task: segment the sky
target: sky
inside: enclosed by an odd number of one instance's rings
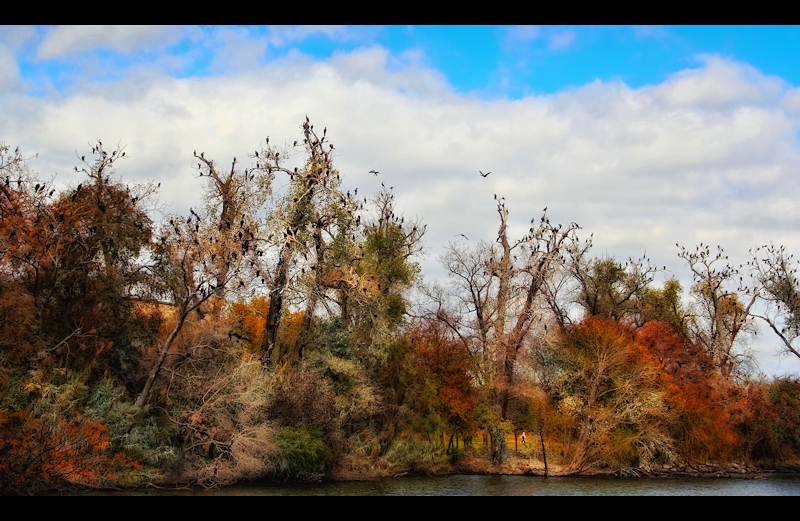
[[[82,181],[73,168],[96,140],[125,146],[127,161],[119,163],[117,173],[127,182],[161,181],[160,201],[166,212],[184,214],[201,203],[193,149],[224,164],[236,156],[244,167],[266,138],[289,145],[298,138],[306,115],[318,127],[326,126],[345,188],[374,195],[383,183],[394,188],[398,210],[408,219],[421,218],[428,226],[421,263],[425,280],[447,282],[438,258],[450,242],[468,245],[495,239],[499,222],[493,196],[504,197],[510,213],[510,236],[521,237],[546,206],[551,222],[578,222],[582,239],[593,233],[593,256],[623,259],[644,255],[667,270],[663,277],[677,277],[686,289],[693,281],[675,243],[694,249],[700,242],[721,246],[734,264],[747,261],[749,248],[774,243],[800,255],[800,67],[800,26],[0,26],[0,141],[21,149],[42,178],[73,186]],[[800,374],[800,359],[777,356],[778,339],[764,329],[747,341],[765,375]]]

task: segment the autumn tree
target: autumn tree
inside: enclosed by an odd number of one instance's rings
[[[579,324],[566,329],[559,340],[553,364],[557,375],[553,387],[553,397],[561,412],[572,419],[575,430],[570,435],[576,439],[569,466],[574,471],[581,471],[592,465],[639,466],[647,467],[660,460],[669,461],[673,452],[665,418],[665,397],[656,381],[660,365],[637,338],[634,329],[622,323],[588,316]]]
[[[12,412],[3,410],[0,415],[0,494],[33,494],[67,489],[75,487],[99,488],[120,483],[120,478],[140,468],[140,464],[120,452],[110,454],[110,441],[107,428],[103,425],[81,417],[77,414],[53,419],[32,417],[27,411]]]
[[[262,259],[266,246],[260,235],[257,217],[271,192],[271,184],[275,174],[268,168],[263,168],[259,161],[254,168],[237,168],[237,158],[233,158],[229,169],[223,169],[212,158],[206,158],[203,151],[199,155],[195,149],[194,156],[198,161],[197,166],[198,176],[207,181],[204,191],[210,238],[209,247],[213,250],[211,264],[216,271],[215,277],[219,280],[227,280],[232,254],[245,250],[255,249],[259,254],[250,261],[249,265],[252,282],[257,282],[266,270]],[[227,291],[225,287],[219,287],[213,297],[213,316],[219,320],[223,302]],[[190,208],[190,213],[199,220],[200,216]]]
[[[490,422],[492,445],[492,460],[502,462],[506,455],[505,434],[509,403],[514,397],[513,390],[518,370],[517,361],[531,329],[541,319],[537,307],[545,297],[546,282],[565,261],[568,246],[572,246],[577,240],[575,232],[579,227],[574,222],[568,226],[552,225],[544,212],[538,223],[533,218],[528,233],[521,238],[513,241],[508,237],[508,210],[502,198],[496,203],[501,225],[494,245],[479,245],[475,253],[467,253],[452,244],[442,260],[455,282],[455,290],[462,310],[467,310],[472,320],[464,322],[440,306],[436,314],[468,344],[471,352],[480,353],[484,384],[491,388],[491,400],[496,420]]]
[[[153,262],[150,268],[150,299],[170,308],[174,314],[174,326],[158,350],[157,357],[150,368],[146,381],[133,406],[134,411],[140,410],[147,401],[170,350],[190,314],[201,307],[208,300],[226,290],[244,288],[243,267],[251,263],[256,256],[257,250],[251,223],[242,217],[239,222],[224,221],[219,217],[213,220],[192,210],[189,217],[173,215],[161,227],[152,247]],[[213,161],[209,160],[204,162],[214,181],[210,188],[212,195],[216,195],[220,189]],[[237,179],[234,160],[228,181],[232,183]],[[221,198],[220,204],[225,209],[232,211],[226,204],[225,198]],[[219,209],[215,215],[221,216],[223,212]]]
[[[739,440],[730,427],[724,401],[727,384],[715,365],[712,355],[704,345],[676,331],[666,323],[653,321],[645,324],[637,333],[637,340],[646,347],[659,366],[657,379],[663,392],[666,414],[663,420],[675,444],[675,451],[688,464],[721,461],[729,454]]]
[[[271,367],[274,361],[273,357],[280,321],[285,308],[284,301],[290,281],[290,271],[298,256],[308,258],[309,244],[318,241],[319,235],[314,232],[318,193],[324,193],[330,184],[332,189],[336,188],[339,175],[332,167],[333,146],[325,147],[326,127],[321,138],[307,119],[302,126],[304,140],[302,145],[308,156],[303,169],[286,167],[288,152],[269,145],[269,137],[260,153],[256,152],[260,168],[269,172],[282,172],[288,174],[290,179],[289,187],[278,212],[272,216],[272,232],[279,249],[277,261],[272,271],[269,307],[260,349],[262,362],[265,368]],[[317,219],[317,230],[321,232],[321,222]],[[295,140],[293,147],[299,145]]]
[[[434,424],[442,424],[444,433],[450,436],[449,446],[453,446],[453,437],[470,438],[477,427],[475,417],[478,395],[473,383],[471,366],[475,362],[462,343],[457,341],[441,322],[428,319],[406,334],[411,338],[414,379],[410,392],[413,396],[408,400],[416,410],[421,419],[432,416],[438,419]]]
[[[37,360],[59,357],[79,367],[93,360],[99,361],[98,370],[110,369],[128,385],[132,385],[136,378],[138,360],[134,354],[151,340],[154,330],[151,318],[136,305],[136,296],[145,280],[142,269],[152,225],[146,204],[156,188],[151,185],[126,185],[116,179],[114,164],[127,157],[122,147],[107,153],[100,141],[91,149],[95,159],[80,158],[83,166],[74,170],[84,173],[88,178],[76,187],[57,194],[51,183],[41,182],[31,174],[20,171],[14,184],[8,175],[3,187],[3,226],[14,226],[4,236],[3,261],[4,285],[9,291],[4,302],[28,303],[14,313],[18,315],[27,309],[31,312],[14,327],[27,324],[28,330],[11,342],[18,348],[24,343],[37,350]]]

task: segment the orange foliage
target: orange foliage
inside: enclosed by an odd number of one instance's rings
[[[742,449],[743,438],[734,426],[733,412],[739,406],[741,397],[732,384],[722,379],[715,370],[711,359],[703,349],[675,331],[667,324],[659,322],[648,322],[639,330],[638,338],[649,350],[662,367],[659,373],[659,380],[665,391],[669,411],[672,418],[672,431],[685,458],[691,462],[720,462],[725,461]]]
[[[237,319],[243,331],[243,335],[252,340],[252,345],[257,347],[261,345],[270,299],[264,295],[253,299],[248,302],[237,302],[231,305],[230,313],[233,318]]]
[[[59,489],[70,486],[102,487],[117,483],[122,473],[138,470],[142,466],[122,453],[108,454],[109,439],[105,425],[76,417],[70,419],[60,418],[56,421],[34,418],[24,411],[16,412],[0,411],[0,474],[0,491],[14,493]]]
[[[477,429],[474,416],[477,405],[477,398],[470,374],[470,356],[463,344],[445,336],[442,326],[439,322],[431,322],[416,329],[408,334],[412,343],[412,360],[418,376],[417,382],[428,387],[417,391],[424,403],[446,421],[447,427],[457,434],[471,433]]]

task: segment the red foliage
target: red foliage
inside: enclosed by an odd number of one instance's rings
[[[421,387],[418,391],[424,404],[439,415],[456,434],[472,433],[476,428],[474,415],[477,404],[477,398],[470,374],[471,359],[463,344],[446,336],[442,325],[437,322],[429,322],[408,333],[412,343],[412,361],[418,377],[417,382]]]
[[[122,453],[108,454],[109,439],[105,425],[76,417],[70,419],[60,418],[54,421],[31,417],[26,411],[14,412],[0,411],[0,492],[14,494],[59,489],[74,486],[100,487],[116,484],[121,474],[140,468],[140,464]]]
[[[676,332],[667,324],[659,322],[648,322],[638,332],[638,340],[647,347],[655,360],[660,363],[659,379],[666,395],[668,410],[671,414],[673,435],[679,444],[679,449],[689,462],[727,462],[744,448],[745,438],[736,427],[737,417],[740,422],[743,415],[735,413],[737,409],[741,410],[743,395],[729,382],[721,377],[714,369],[712,361],[702,348]]]

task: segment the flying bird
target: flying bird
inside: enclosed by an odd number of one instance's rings
[[[376,176],[380,174],[381,173],[375,170],[371,170],[368,172]]]
[[[491,172],[491,171],[484,174],[483,172],[479,170],[480,175],[485,178],[486,177],[493,172]]]
[[[467,236],[463,234],[457,234],[463,237],[467,240],[469,240]]]

